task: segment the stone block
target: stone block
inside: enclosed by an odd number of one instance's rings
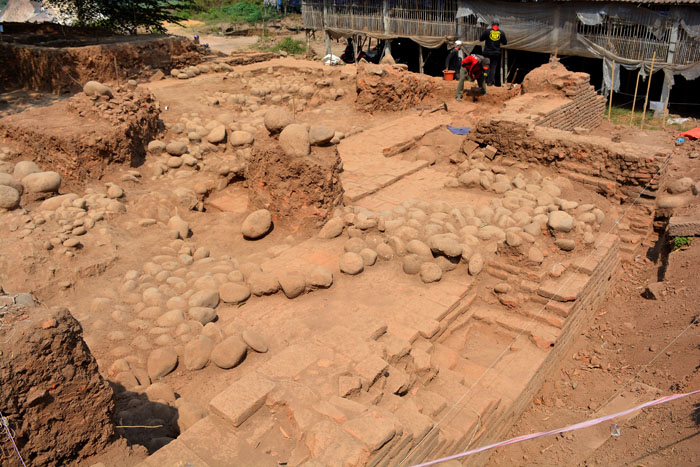
[[[318,353],[314,347],[296,344],[288,347],[282,351],[260,367],[258,371],[262,374],[272,378],[291,378],[297,375],[307,367],[316,361],[318,357]]]
[[[700,216],[674,216],[670,218],[668,225],[668,234],[673,237],[680,236],[696,236],[700,235]]]
[[[218,423],[211,417],[206,417],[198,422],[179,436],[177,442],[183,443],[190,450],[195,453],[210,466],[241,465],[260,467],[274,467],[278,465],[274,459],[256,450],[245,441],[237,436],[230,430]]]
[[[391,440],[396,435],[396,428],[392,422],[385,418],[377,418],[370,414],[364,415],[350,420],[343,424],[343,428],[351,435],[366,445],[370,452],[375,452]]]
[[[538,289],[538,294],[543,297],[561,302],[575,301],[579,294],[583,289],[590,278],[586,275],[578,273],[566,274],[557,280],[549,279],[543,282]]]
[[[255,373],[250,373],[237,381],[228,388],[213,398],[209,406],[210,412],[236,427],[240,426],[243,423],[263,405],[268,395],[274,389],[275,384],[271,381]]]
[[[178,440],[174,440],[144,460],[143,465],[150,467],[156,467],[186,465],[192,467],[208,467],[208,463],[190,449],[182,442]]]
[[[355,367],[355,371],[363,380],[363,385],[366,384],[365,389],[366,390],[375,382],[377,378],[385,372],[389,365],[386,361],[376,356],[372,356],[358,363]]]

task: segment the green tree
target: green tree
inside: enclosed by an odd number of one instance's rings
[[[100,27],[123,33],[135,34],[140,27],[150,32],[165,32],[164,22],[177,23],[183,19],[185,13],[198,9],[194,0],[49,0],[50,4],[59,8],[62,13],[75,19],[75,25]]]

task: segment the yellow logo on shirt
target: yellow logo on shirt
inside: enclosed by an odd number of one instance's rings
[[[499,41],[501,36],[501,31],[491,30],[489,34],[490,41],[491,40],[495,42]]]

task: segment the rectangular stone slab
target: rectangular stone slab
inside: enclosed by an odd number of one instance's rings
[[[263,405],[268,395],[276,385],[273,382],[255,373],[250,373],[234,383],[227,389],[215,397],[210,403],[209,408],[210,412],[236,427],[240,426],[244,422]]]

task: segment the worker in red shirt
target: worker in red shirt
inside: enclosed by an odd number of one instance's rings
[[[481,94],[486,94],[486,78],[487,78],[490,66],[490,60],[482,55],[475,54],[471,54],[462,61],[461,65],[466,71],[468,78],[472,81],[476,81],[481,90]]]

